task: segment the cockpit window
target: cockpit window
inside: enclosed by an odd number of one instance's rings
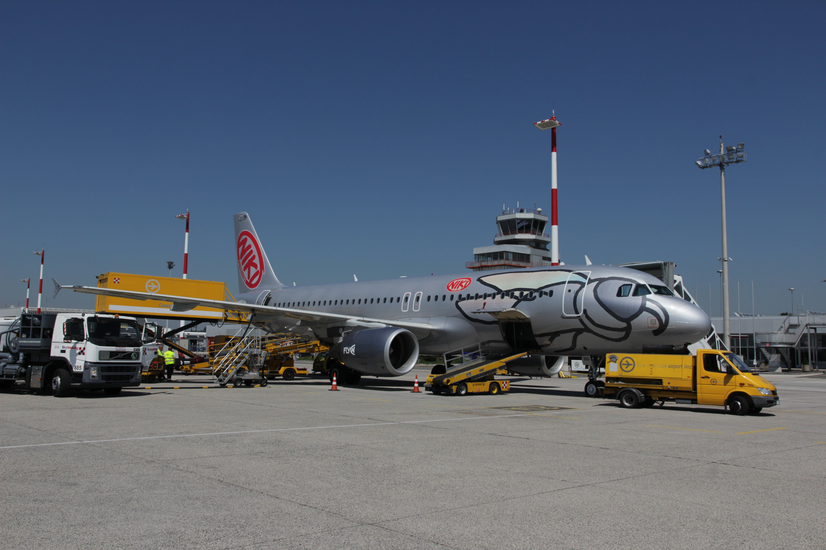
[[[647,285],[643,284],[638,284],[634,290],[633,296],[642,296],[647,295],[652,293],[652,292]]]
[[[632,286],[631,284],[624,284],[619,287],[619,288],[617,292],[617,296],[620,297],[625,297],[629,296],[631,292]]]
[[[650,285],[650,287],[656,295],[673,296],[673,293],[668,287],[660,285]]]

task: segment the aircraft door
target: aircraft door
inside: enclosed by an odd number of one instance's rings
[[[737,387],[738,376],[735,369],[721,355],[713,353],[702,354],[702,365],[698,365],[697,386],[699,404],[719,405],[723,407],[727,395]]]
[[[423,297],[423,292],[420,291],[415,294],[413,301],[413,308],[412,308],[414,312],[418,312],[420,310],[422,295]]]
[[[578,317],[582,315],[584,307],[584,302],[587,286],[591,272],[589,271],[575,271],[570,273],[567,280],[563,291],[562,310],[563,316],[568,317]]]
[[[411,292],[406,292],[403,296],[401,307],[401,311],[404,312],[408,312],[410,305]]]

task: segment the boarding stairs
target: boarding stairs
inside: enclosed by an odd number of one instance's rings
[[[213,364],[213,373],[219,385],[224,386],[234,379],[239,370],[247,365],[252,356],[257,354],[259,347],[259,337],[253,336],[240,337],[239,335],[245,328],[240,330],[232,339],[228,340],[223,348],[217,352],[217,356]]]
[[[712,349],[729,351],[724,342],[718,335],[714,326],[712,325],[710,333],[699,341],[687,347],[692,355],[696,355],[696,351],[700,349]],[[676,295],[699,307],[701,307],[690,294],[685,287],[682,277],[680,275],[674,274],[673,290]]]

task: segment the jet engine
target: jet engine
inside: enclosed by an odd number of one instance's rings
[[[406,374],[414,367],[419,355],[419,346],[417,338],[408,330],[394,327],[367,329],[349,332],[344,335],[339,348],[339,359],[347,367],[364,374],[380,376],[400,376]]]
[[[563,366],[566,360],[566,356],[554,356],[530,355],[507,363],[506,368],[511,372],[526,376],[549,377],[553,376],[559,373]]]

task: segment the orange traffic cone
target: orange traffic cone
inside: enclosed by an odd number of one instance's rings
[[[336,373],[333,373],[332,387],[331,387],[329,391],[339,391],[339,389],[337,387]]]
[[[412,391],[412,393],[418,393],[420,392],[418,382],[418,377],[416,374],[414,382],[414,387]]]

